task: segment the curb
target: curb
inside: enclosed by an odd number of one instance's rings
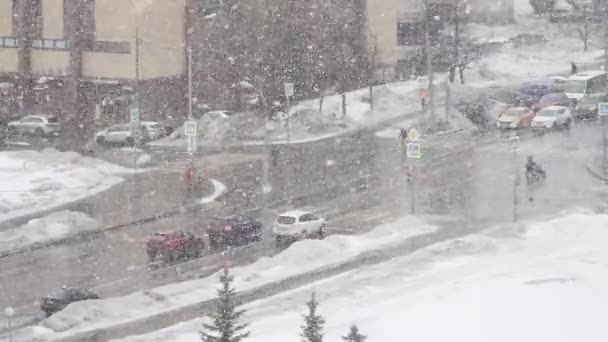
[[[608,177],[605,177],[599,174],[598,172],[594,171],[592,167],[588,164],[586,164],[585,167],[588,173],[595,178],[602,181],[603,182],[608,182]]]

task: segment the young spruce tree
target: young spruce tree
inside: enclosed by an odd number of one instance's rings
[[[216,310],[210,317],[214,322],[211,324],[203,324],[203,331],[201,331],[201,337],[203,342],[239,342],[248,337],[250,333],[247,330],[247,324],[237,324],[244,312],[243,310],[237,311],[235,308],[237,304],[235,300],[236,292],[232,286],[233,278],[229,273],[227,266],[220,276],[220,281],[222,286],[218,291],[218,302]]]
[[[350,328],[349,334],[341,338],[346,342],[363,342],[367,339],[367,335],[362,335],[356,325],[352,325]]]
[[[302,338],[302,342],[323,342],[323,325],[325,324],[325,320],[321,316],[317,314],[318,301],[316,300],[314,292],[313,293],[311,299],[307,304],[309,310],[308,314],[304,316],[305,324],[301,326],[302,330],[301,336]]]

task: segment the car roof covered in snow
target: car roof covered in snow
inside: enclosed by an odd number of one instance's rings
[[[297,218],[303,215],[312,213],[311,211],[299,210],[290,210],[292,211],[287,211],[280,214],[279,215],[279,216],[283,216],[296,217]]]
[[[588,70],[590,71],[586,71],[578,73],[568,78],[570,80],[588,80],[588,79],[602,75],[606,75],[606,72],[601,70]]]
[[[567,108],[566,106],[552,105],[553,106],[549,106],[544,109],[551,110],[557,110]]]

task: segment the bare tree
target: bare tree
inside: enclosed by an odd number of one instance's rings
[[[580,39],[583,41],[584,51],[588,51],[588,45],[590,37],[591,36],[593,27],[591,22],[589,6],[583,5],[579,6],[582,16],[582,20],[576,29]]]

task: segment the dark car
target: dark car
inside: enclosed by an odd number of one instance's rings
[[[537,112],[544,108],[551,106],[560,106],[569,107],[571,103],[568,97],[565,93],[559,92],[561,93],[552,93],[545,95],[536,103],[533,106],[534,111]]]
[[[93,291],[86,289],[68,287],[64,287],[58,293],[43,297],[40,303],[40,307],[47,317],[51,316],[53,314],[62,310],[70,304],[75,302],[94,299],[100,299],[101,297]]]
[[[526,94],[513,90],[501,88],[489,88],[486,92],[488,98],[494,101],[504,104],[512,106],[522,106],[529,107],[533,105],[536,100],[533,96]]]
[[[548,80],[546,81],[532,81],[523,83],[519,90],[522,93],[533,97],[538,100],[544,96],[548,94],[555,93],[559,93],[563,91],[552,81]]]
[[[203,253],[205,246],[204,241],[200,238],[193,235],[192,233],[183,231],[175,231],[173,232],[162,232],[156,233],[146,241],[146,251],[150,261],[154,261],[157,256],[161,256],[170,261],[182,258],[198,257]]]
[[[262,224],[258,221],[248,216],[242,215],[236,215],[232,216],[215,218],[209,223],[208,232],[210,247],[214,249],[219,249],[227,247],[243,246],[261,240],[263,235],[262,228]]]
[[[608,95],[604,94],[605,95],[587,95],[583,97],[578,101],[573,114],[576,119],[592,119],[597,117],[598,105],[599,103],[608,102]]]

